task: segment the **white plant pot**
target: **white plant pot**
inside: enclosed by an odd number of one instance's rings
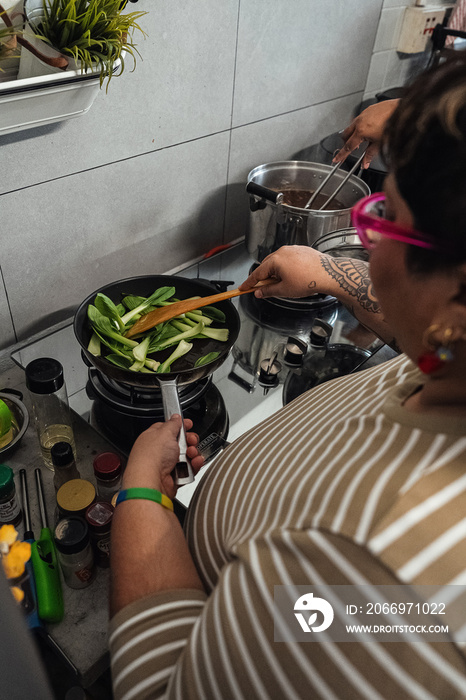
[[[23,36],[33,46],[45,56],[53,58],[59,57],[62,55],[59,51],[37,37],[34,32],[32,26],[40,24],[43,14],[43,4],[42,0],[25,0],[24,7],[24,12],[26,19]],[[18,79],[28,78],[62,72],[63,69],[52,66],[44,62],[24,47],[22,46],[20,64],[18,74]],[[75,62],[69,57],[69,69],[74,70],[76,66]]]

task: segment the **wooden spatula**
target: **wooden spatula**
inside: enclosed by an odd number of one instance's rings
[[[270,278],[258,282],[253,288],[246,290],[239,290],[238,288],[201,298],[184,300],[156,309],[144,315],[126,332],[125,337],[130,338],[138,334],[146,331],[161,323],[171,319],[187,312],[195,310],[204,306],[211,305],[228,299],[255,291],[259,287],[268,285],[277,281],[277,280]]]

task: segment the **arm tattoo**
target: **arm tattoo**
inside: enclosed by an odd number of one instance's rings
[[[379,304],[375,296],[371,280],[369,275],[367,262],[349,258],[339,258],[337,259],[323,256],[321,259],[322,265],[327,274],[335,280],[344,292],[346,292],[349,296],[356,297],[357,302],[365,311],[378,314],[381,313]]]

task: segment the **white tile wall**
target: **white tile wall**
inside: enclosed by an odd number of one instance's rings
[[[0,330],[1,328],[0,337],[0,348],[7,347],[15,342],[15,337],[11,314],[7,299],[5,287],[2,279],[0,276]]]
[[[244,196],[245,176],[251,167],[276,158],[287,158],[346,124],[364,93],[383,0],[249,0],[203,0],[162,3],[140,0],[135,7],[150,13],[140,21],[149,36],[138,44],[143,58],[134,71],[112,80],[107,94],[101,90],[89,113],[82,117],[50,126],[0,137],[3,175],[0,184],[0,201],[4,226],[0,264],[0,349],[49,324],[69,316],[84,297],[105,282],[140,273],[169,271],[200,257],[211,248],[244,235],[248,211]]]
[[[292,4],[285,2],[272,3],[261,0],[257,2],[241,2],[238,36],[238,56],[236,68],[233,116],[233,127],[359,91],[364,88],[369,64],[367,46],[373,45],[381,4],[372,0],[347,1],[335,0],[294,0]],[[362,42],[360,27],[365,26],[365,35]]]
[[[405,7],[396,7],[385,9],[385,6],[382,11],[375,42],[374,48],[374,52],[384,51],[391,49],[396,49],[401,29],[403,17],[405,12]]]
[[[401,87],[427,65],[430,52],[429,46],[424,54],[404,55],[396,51],[406,8],[415,5],[415,0],[384,0],[377,31],[371,62],[364,94],[364,100],[373,99],[377,93],[390,88]],[[450,0],[435,0],[435,5],[448,4]]]

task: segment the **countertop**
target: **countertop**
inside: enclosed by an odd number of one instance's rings
[[[109,570],[97,567],[97,577],[87,588],[76,590],[62,584],[65,610],[64,620],[60,623],[47,625],[47,629],[55,642],[71,661],[78,671],[80,684],[84,687],[91,685],[108,667],[109,660],[107,650]],[[0,455],[0,461],[11,467],[14,471],[18,495],[22,494],[18,476],[20,469],[26,469],[30,505],[32,530],[37,538],[40,534],[41,524],[34,474],[36,467],[41,469],[49,527],[54,527],[56,501],[53,483],[53,472],[45,467],[40,453],[38,437],[30,420],[27,431],[19,443],[9,451]],[[77,464],[81,477],[94,482],[92,459],[100,452],[117,451],[82,418],[72,410],[73,426],[77,449]],[[10,359],[11,347],[7,353],[0,354],[0,388],[15,388],[23,393],[23,402],[30,411],[31,407],[27,390],[24,383],[24,371]],[[21,538],[24,533],[24,520],[17,528]]]

